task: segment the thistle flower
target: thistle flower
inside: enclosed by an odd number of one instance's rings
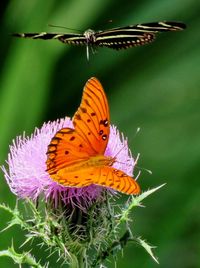
[[[45,123],[41,129],[36,128],[33,134],[29,138],[24,134],[15,139],[10,147],[10,151],[8,155],[7,166],[2,167],[6,180],[12,192],[19,198],[23,199],[28,198],[35,201],[39,196],[44,196],[45,200],[52,199],[56,207],[60,198],[65,205],[69,204],[84,208],[89,206],[94,200],[101,198],[103,187],[95,185],[79,188],[65,187],[58,184],[52,180],[46,170],[46,161],[47,157],[46,154],[48,145],[57,131],[64,127],[72,127],[72,121],[68,118],[51,122]],[[127,140],[118,130],[115,126],[111,126],[109,139],[105,154],[105,155],[115,157],[116,155],[117,159],[113,166],[123,171],[132,177],[135,162],[130,152],[127,144]]]
[[[49,250],[50,254],[54,253],[58,254],[60,260],[64,264],[69,264],[70,267],[102,267],[108,257],[112,255],[116,257],[117,253],[123,250],[124,246],[129,242],[133,242],[142,246],[157,263],[157,260],[153,254],[152,249],[146,242],[138,237],[133,236],[131,229],[129,225],[131,221],[130,212],[135,206],[141,206],[141,201],[149,195],[159,189],[161,186],[143,193],[139,196],[129,198],[125,205],[119,206],[114,205],[112,197],[115,192],[102,186],[92,185],[80,188],[66,187],[58,184],[52,180],[46,171],[47,147],[57,131],[65,127],[72,127],[72,122],[70,118],[66,118],[57,121],[45,123],[41,129],[36,128],[33,134],[29,138],[24,134],[16,138],[10,147],[10,151],[8,155],[7,166],[2,167],[7,182],[12,192],[20,199],[30,199],[25,204],[28,208],[28,214],[23,215],[18,208],[12,209],[6,206],[0,204],[0,208],[12,214],[12,219],[6,229],[14,225],[18,225],[27,232],[27,237],[24,243],[30,242],[37,237],[41,241],[40,245],[46,245]],[[113,166],[131,176],[132,176],[135,162],[128,147],[127,140],[118,130],[115,126],[111,126],[109,138],[105,153],[106,156],[116,157],[116,161]],[[13,246],[6,251],[0,251],[0,256],[5,256],[9,255],[16,263],[27,263],[32,266],[36,261],[35,256],[30,256],[29,252],[17,254]],[[43,202],[33,202],[43,195],[45,202],[45,207]],[[47,267],[47,263],[43,266],[39,264],[37,267]],[[46,261],[48,254],[43,258]],[[26,255],[29,258],[21,258]]]

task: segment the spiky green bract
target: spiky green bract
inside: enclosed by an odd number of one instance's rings
[[[97,200],[86,210],[80,209],[76,206],[67,206],[61,201],[55,206],[55,202],[46,203],[39,199],[36,204],[29,200],[25,203],[26,209],[26,213],[21,213],[21,208],[17,205],[13,210],[4,205],[0,205],[0,207],[8,212],[12,215],[12,219],[8,225],[4,230],[18,224],[27,234],[24,244],[30,242],[36,238],[40,245],[48,249],[48,255],[57,254],[58,260],[62,264],[68,264],[70,268],[93,268],[102,266],[110,256],[116,257],[118,252],[122,251],[128,242],[133,242],[142,246],[151,256],[157,263],[157,259],[154,256],[152,250],[153,247],[149,246],[146,241],[132,234],[130,226],[131,220],[131,213],[134,208],[142,205],[141,201],[148,196],[160,188],[161,186],[148,191],[136,197],[129,198],[126,204],[122,206],[115,206],[113,196],[107,191],[103,191],[103,199]],[[24,260],[24,263],[28,263],[31,267],[44,267],[48,260],[46,256],[37,266],[31,265],[31,260],[35,260],[29,252],[21,254],[30,258],[22,258],[19,260]],[[10,254],[13,259],[15,254]],[[14,251],[9,249],[7,252]],[[30,263],[26,260],[30,259]],[[41,265],[43,261],[44,266]]]
[[[29,213],[25,215],[19,211],[19,206],[17,205],[13,210],[6,206],[1,204],[0,208],[1,208],[12,214],[12,218],[6,229],[10,228],[14,225],[21,225],[19,226],[28,233],[24,244],[30,242],[36,238],[40,240],[40,246],[46,246],[49,250],[49,255],[56,253],[58,254],[58,258],[61,263],[69,264],[70,267],[88,267],[86,266],[79,266],[82,264],[86,265],[87,262],[89,266],[91,256],[97,255],[99,249],[107,245],[112,240],[112,230],[114,223],[114,211],[108,203],[110,204],[112,198],[108,191],[105,191],[103,197],[92,204],[88,209],[84,211],[75,206],[66,206],[60,199],[60,203],[55,207],[54,202],[50,203],[46,203],[39,200],[37,204],[30,200],[25,203],[26,209]]]
[[[44,268],[48,266],[44,265],[46,266],[41,266],[39,262],[37,262],[33,256],[29,253],[25,252],[21,253],[22,254],[16,252],[13,245],[6,250],[4,250],[0,251],[0,257],[4,256],[5,257],[9,257],[13,259],[14,263],[19,264],[19,267],[21,267],[21,264],[28,264],[30,268],[31,267],[38,268]]]

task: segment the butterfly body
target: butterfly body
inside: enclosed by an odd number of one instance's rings
[[[80,159],[80,161],[73,164],[62,169],[62,174],[64,174],[76,172],[81,170],[81,171],[92,168],[108,166],[112,166],[113,164],[116,160],[116,158],[111,157],[102,155],[98,155],[96,156],[92,156],[88,158],[84,159],[85,158]],[[56,172],[51,171],[50,173],[52,176],[56,174],[58,175],[61,174],[60,170]]]
[[[116,50],[125,49],[136,46],[140,46],[152,42],[155,38],[157,33],[161,32],[174,31],[178,31],[182,30],[186,28],[185,24],[181,22],[167,21],[163,21],[161,22],[156,22],[140,24],[132,25],[110,29],[103,31],[95,31],[91,29],[86,30],[83,34],[75,33],[65,33],[61,34],[55,33],[48,33],[44,32],[40,33],[17,33],[13,34],[13,36],[25,38],[40,39],[46,40],[53,39],[57,39],[63,43],[67,44],[82,45],[86,45],[87,49],[87,57],[89,60],[89,52],[88,47],[106,47],[111,48]]]
[[[86,39],[89,44],[95,44],[96,40],[95,31],[91,29],[86,30],[83,34],[84,35]]]
[[[69,187],[84,187],[93,184],[108,187],[127,194],[137,194],[140,192],[140,188],[135,180],[124,172],[113,167],[113,163],[117,162],[117,158],[115,157],[105,155],[110,132],[110,119],[108,103],[104,90],[99,81],[95,78],[89,79],[84,88],[82,100],[80,105],[72,120],[74,128],[63,128],[57,132],[51,141],[48,147],[46,164],[47,166],[47,171],[52,179],[62,185]]]

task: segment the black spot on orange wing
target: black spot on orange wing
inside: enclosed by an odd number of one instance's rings
[[[81,120],[81,118],[80,114],[77,114],[76,112],[75,117],[77,120]]]
[[[87,109],[83,107],[80,107],[80,109],[83,113],[87,113]]]
[[[104,125],[102,126],[106,127],[108,126],[108,120],[106,118],[105,120],[102,120],[100,121],[100,125]]]
[[[91,107],[87,99],[84,99],[85,104],[89,107]]]
[[[107,140],[107,135],[105,134],[103,135],[102,136],[102,140],[105,140],[103,141]]]

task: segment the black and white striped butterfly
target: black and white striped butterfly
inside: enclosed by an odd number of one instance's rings
[[[121,49],[126,49],[135,46],[139,46],[144,45],[151,42],[155,39],[155,35],[160,32],[171,31],[177,31],[182,30],[186,28],[185,24],[181,22],[167,21],[161,22],[154,22],[141,24],[131,25],[123,27],[115,28],[103,31],[95,31],[90,29],[86,30],[83,34],[73,33],[67,33],[63,34],[59,33],[48,33],[44,32],[40,33],[14,33],[13,36],[17,37],[48,40],[51,39],[57,39],[62,42],[66,44],[82,45],[86,45],[87,51],[87,58],[89,61],[89,47],[106,47],[118,50]]]

